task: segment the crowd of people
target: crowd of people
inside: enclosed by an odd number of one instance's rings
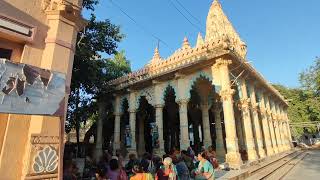
[[[146,152],[139,160],[135,154],[129,154],[129,159],[126,163],[120,152],[118,150],[114,156],[108,153],[107,153],[101,158],[94,168],[90,168],[89,179],[106,180],[188,180],[192,179],[199,180],[215,180],[215,170],[220,167],[214,150],[210,147],[197,154],[196,155],[190,146],[187,150],[183,150],[181,151],[174,149],[168,154],[163,155],[163,158]],[[71,176],[65,173],[64,179],[74,180]]]

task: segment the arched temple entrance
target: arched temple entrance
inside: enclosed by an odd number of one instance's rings
[[[120,149],[123,155],[124,154],[127,152],[127,146],[128,148],[131,144],[130,135],[129,115],[129,106],[128,99],[126,98],[124,99],[123,99],[121,104],[122,112],[120,124],[120,140],[121,144],[120,145]]]
[[[150,104],[149,103],[145,96],[141,96],[139,100],[139,107],[137,111],[136,131],[137,149],[137,153],[140,157],[141,156],[146,152],[152,153],[153,152],[153,148],[154,140],[152,134],[152,129],[153,125],[155,122],[155,111],[154,107]]]
[[[174,148],[179,148],[180,144],[180,131],[179,110],[179,106],[176,102],[176,94],[174,89],[172,86],[168,86],[165,90],[164,94],[164,98],[165,104],[163,111],[163,119],[164,117],[163,126],[163,133],[165,134],[164,139],[164,144],[165,152],[168,153]]]
[[[188,104],[189,133],[190,143],[196,152],[200,152],[203,147],[207,148],[208,147],[213,145],[215,137],[213,134],[215,133],[214,128],[214,123],[212,120],[213,118],[210,119],[210,115],[212,111],[209,110],[213,103],[216,97],[214,96],[215,92],[215,89],[210,79],[206,77],[201,75],[193,82],[190,92],[190,100]]]

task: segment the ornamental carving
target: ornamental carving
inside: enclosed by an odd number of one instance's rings
[[[59,137],[57,136],[32,136],[31,139],[31,144],[59,144]]]
[[[263,107],[260,106],[260,113],[265,116],[267,115],[267,109]]]
[[[52,10],[62,10],[62,6],[63,7],[68,4],[68,2],[64,0],[42,0],[42,9],[43,11]]]
[[[189,99],[180,99],[179,98],[178,103],[180,106],[183,105],[187,105],[189,101]]]
[[[250,98],[245,98],[247,99],[243,99],[239,100],[238,107],[243,110],[244,110],[249,108]]]
[[[250,106],[253,112],[258,112],[259,110],[259,105],[256,103],[252,103],[251,106]]]
[[[276,114],[274,114],[273,111],[270,115],[272,119],[273,120],[277,120]]]
[[[232,62],[231,60],[217,59],[219,60],[216,60],[215,66],[219,67],[222,66],[227,66],[233,63]]]
[[[60,141],[59,136],[49,136],[33,135],[32,134],[30,144],[31,142],[31,147],[29,159],[27,175],[26,174],[26,179],[32,179],[36,178],[41,179],[45,176],[50,175],[50,178],[57,178],[58,176],[59,153],[59,147]]]
[[[33,171],[38,174],[43,173],[51,173],[56,171],[58,166],[58,156],[57,152],[54,148],[50,146],[46,146],[45,148],[39,151],[38,152],[34,159],[33,164]]]
[[[266,113],[267,113],[268,116],[269,114],[270,118],[272,113],[270,109],[267,109]]]
[[[140,90],[142,91],[139,91],[137,96],[135,97],[137,97],[136,102],[136,108],[138,109],[140,105],[140,101],[141,97],[145,97],[147,100],[149,104],[154,105],[155,103],[155,94],[154,89],[152,86],[147,88]]]
[[[222,100],[225,101],[232,101],[234,93],[235,93],[235,90],[230,88],[229,89],[225,89],[220,91],[220,95]]]

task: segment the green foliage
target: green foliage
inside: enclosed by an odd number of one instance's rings
[[[300,88],[288,88],[281,85],[274,85],[275,88],[278,89],[281,94],[289,101],[288,116],[291,121],[292,122],[297,123],[302,122],[319,121],[320,119],[320,103],[319,98],[314,96],[314,93],[311,92]],[[294,127],[295,129],[293,130],[294,136],[298,137],[302,135],[305,131],[312,133],[316,131],[315,127],[302,128],[304,127]]]
[[[313,65],[306,70],[300,74],[300,81],[302,85],[302,87],[306,90],[313,91],[318,97],[320,94],[320,59],[318,56],[315,61],[314,65]]]
[[[125,56],[124,51],[117,52],[117,44],[125,37],[120,32],[120,28],[112,23],[108,20],[100,21],[97,20],[94,14],[92,14],[85,29],[78,33],[73,67],[72,76],[68,106],[66,127],[66,131],[75,128],[78,134],[81,123],[85,123],[91,116],[97,112],[97,101],[108,99],[107,110],[112,108],[111,102],[112,94],[110,94],[112,87],[108,86],[107,82],[124,74],[130,72],[130,64]],[[83,7],[88,10],[94,10],[94,5],[98,4],[98,0],[84,0]],[[114,58],[102,58],[102,55],[111,55],[114,54]]]
[[[320,121],[320,58],[316,58],[315,63],[306,70],[301,73],[299,78],[302,88],[288,88],[281,85],[274,85],[280,92],[289,102],[288,115],[290,120],[295,123],[303,122]],[[306,128],[300,127],[294,127],[293,134],[294,132],[296,137],[299,137],[306,131],[313,133],[316,131],[316,127],[310,127]]]

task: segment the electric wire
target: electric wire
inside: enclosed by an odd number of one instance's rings
[[[172,1],[173,0],[168,0],[169,3],[183,16],[191,25],[202,33],[205,33],[200,29],[202,28],[200,28],[190,20],[189,19],[189,18],[184,15],[179,9]]]
[[[151,36],[159,42],[160,42],[169,48],[171,47],[167,44],[167,43],[151,32],[146,29],[145,27],[140,24],[133,18],[127,13],[126,14],[125,10],[122,9],[124,8],[122,8],[117,4],[112,1],[114,0],[109,0],[113,6],[114,6],[120,11],[133,22],[143,31]]]
[[[191,16],[194,20],[198,22],[198,23],[202,28],[203,25],[200,20],[193,15],[192,14],[186,7],[185,9],[185,7],[179,0],[175,0],[177,3],[178,4]]]

